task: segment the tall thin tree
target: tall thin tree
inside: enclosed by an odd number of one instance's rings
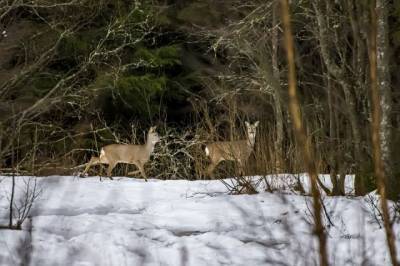
[[[384,162],[382,159],[382,136],[387,136],[384,130],[387,129],[385,123],[381,122],[383,117],[381,113],[382,104],[385,105],[381,98],[378,83],[378,74],[380,73],[378,70],[378,58],[383,56],[376,53],[378,52],[377,45],[377,38],[381,37],[379,31],[383,28],[378,27],[378,21],[382,20],[382,18],[377,18],[383,14],[377,12],[380,8],[381,0],[375,1],[373,0],[371,8],[371,26],[370,49],[369,53],[370,57],[370,78],[371,82],[372,110],[372,142],[374,166],[378,189],[381,198],[380,202],[387,242],[391,259],[392,265],[396,266],[400,264],[397,260],[395,239],[390,219],[388,204],[386,199],[387,195],[385,177],[385,167]]]
[[[326,235],[324,229],[322,218],[322,208],[321,197],[318,186],[317,179],[318,181],[317,170],[314,161],[314,156],[310,145],[310,141],[306,135],[301,116],[299,100],[297,94],[297,85],[294,52],[294,44],[290,22],[290,14],[288,0],[281,0],[282,19],[284,28],[284,39],[287,56],[288,66],[288,77],[289,109],[293,123],[295,134],[303,153],[304,159],[310,178],[311,188],[313,200],[314,220],[315,224],[314,229],[319,241],[319,252],[320,256],[319,261],[321,266],[328,266],[328,257]]]

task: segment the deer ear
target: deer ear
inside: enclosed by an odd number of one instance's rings
[[[257,127],[259,125],[259,121],[257,121],[253,124]]]
[[[249,122],[245,121],[246,128],[247,127],[249,127],[250,126]]]

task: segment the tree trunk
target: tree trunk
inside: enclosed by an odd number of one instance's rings
[[[298,98],[296,74],[294,55],[294,43],[290,25],[289,4],[287,0],[281,0],[282,19],[283,23],[285,44],[287,56],[288,68],[288,84],[289,106],[289,110],[293,123],[293,128],[298,142],[302,150],[305,164],[310,177],[311,189],[313,200],[313,215],[315,224],[314,227],[314,232],[318,238],[319,247],[319,264],[322,266],[329,266],[328,259],[327,239],[322,218],[322,203],[320,192],[318,188],[318,183],[319,179],[317,174],[317,170],[314,162],[315,158],[311,146],[311,142],[307,135],[302,121],[300,109],[300,103]]]
[[[274,78],[277,82],[276,86],[274,86],[274,92],[273,97],[275,114],[276,124],[276,138],[274,143],[275,155],[275,169],[278,173],[283,170],[283,134],[283,112],[282,108],[280,90],[280,74],[278,60],[278,11],[277,9],[278,5],[276,1],[273,7],[273,22],[272,39],[272,60],[273,74]]]
[[[389,49],[388,26],[388,1],[384,0],[376,0],[377,24],[377,37],[376,41],[377,55],[377,68],[378,88],[380,96],[380,105],[381,109],[380,124],[380,140],[381,156],[386,178],[387,186],[387,198],[394,200],[400,195],[400,182],[396,180],[395,176],[394,176],[392,167],[391,148],[392,129],[391,120],[392,101],[389,63]]]
[[[329,118],[329,157],[330,175],[332,186],[331,196],[344,195],[344,188],[341,187],[341,184],[338,179],[338,162],[339,158],[338,143],[336,135],[336,131],[335,116],[334,107],[333,109],[334,104],[333,89],[331,79],[327,73],[328,78],[327,79],[328,98]]]
[[[382,59],[386,56],[382,54],[378,56],[378,53],[387,53],[388,50],[377,49],[378,45],[382,46],[382,38],[385,38],[384,33],[387,28],[387,19],[385,23],[385,16],[387,18],[386,7],[381,0],[377,1],[372,1],[371,10],[371,32],[369,52],[370,56],[370,68],[372,115],[371,132],[372,130],[372,148],[374,164],[374,169],[378,190],[380,197],[380,205],[384,227],[385,228],[386,238],[392,265],[394,266],[398,266],[395,235],[393,230],[389,206],[387,202],[387,186],[384,165],[381,147],[382,119],[382,102],[380,98],[381,91],[380,84],[378,75],[384,66],[379,66],[380,70],[378,72],[378,57],[382,57],[379,60],[382,65]],[[382,24],[384,24],[385,28],[381,28]],[[384,32],[380,32],[382,29]]]

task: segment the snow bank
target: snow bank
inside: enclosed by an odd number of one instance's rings
[[[17,265],[23,259],[33,265],[219,265],[317,265],[316,240],[312,233],[311,198],[298,195],[261,192],[256,195],[227,195],[225,186],[220,181],[191,181],[175,180],[167,181],[151,180],[147,183],[137,179],[125,178],[113,181],[96,178],[54,177],[37,178],[37,182],[42,191],[31,212],[31,226],[27,220],[22,231],[0,230],[0,265]],[[357,265],[363,263],[370,265],[390,265],[383,229],[377,224],[369,203],[363,198],[327,197],[324,201],[332,224],[328,228],[328,241],[330,260],[333,265]],[[10,178],[4,177],[0,185],[0,223],[5,224],[7,219]],[[30,177],[17,177],[19,190],[23,187],[23,183]],[[273,180],[286,180],[283,175]],[[398,236],[400,231],[397,223],[395,227]]]

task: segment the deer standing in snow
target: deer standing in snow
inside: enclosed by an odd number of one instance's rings
[[[103,164],[108,164],[107,175],[110,179],[112,179],[111,175],[113,170],[118,163],[132,164],[136,165],[138,169],[137,171],[129,172],[128,175],[135,174],[140,172],[147,182],[147,177],[144,168],[145,163],[150,160],[150,155],[153,153],[155,144],[159,142],[160,138],[155,130],[157,127],[151,127],[147,135],[147,140],[144,145],[122,144],[113,144],[105,146],[101,149],[100,156],[98,157],[93,156],[88,163],[82,175],[83,177],[92,165]]]
[[[206,145],[205,151],[206,155],[210,158],[211,162],[206,171],[207,175],[210,176],[217,165],[224,160],[237,162],[239,167],[240,172],[243,173],[243,167],[250,155],[254,148],[255,139],[256,135],[256,129],[260,121],[256,121],[253,125],[246,121],[247,139],[232,141],[225,141],[213,142]]]

